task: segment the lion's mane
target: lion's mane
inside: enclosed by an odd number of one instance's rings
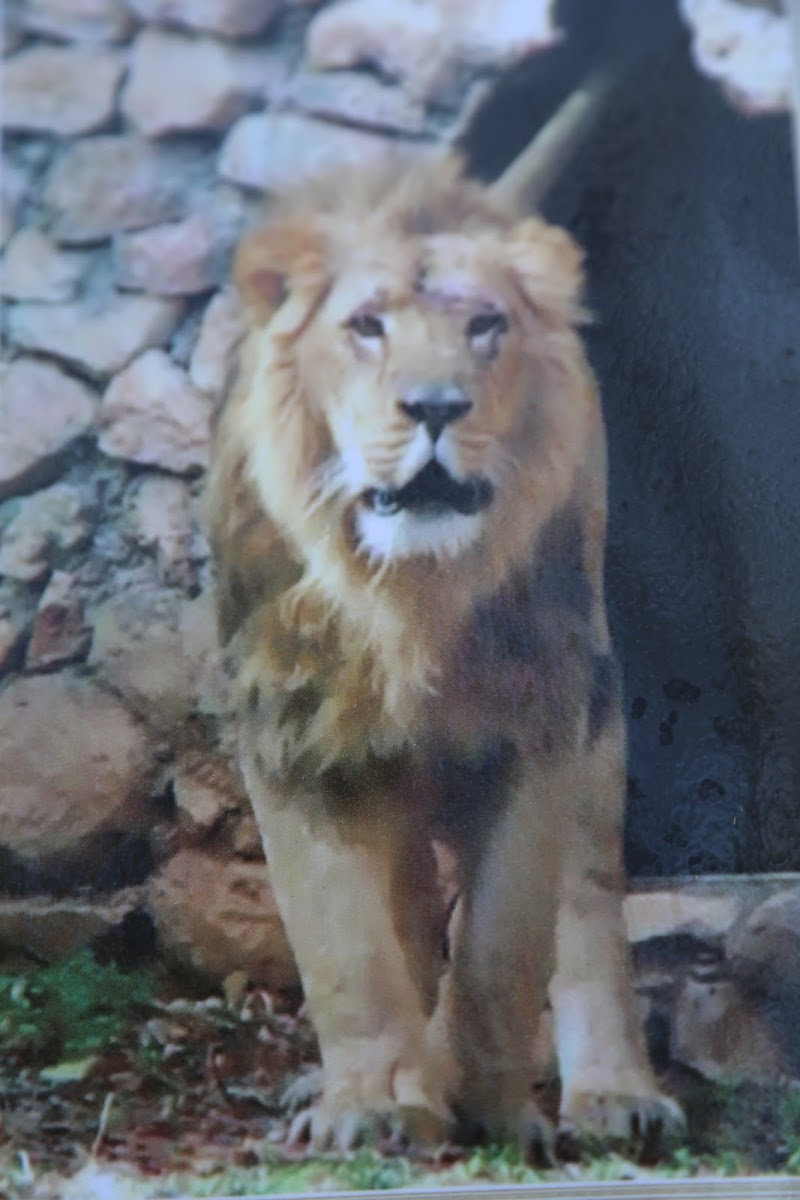
[[[357,172],[354,179],[330,179],[274,208],[264,226],[245,240],[238,254],[234,276],[251,314],[239,374],[219,424],[210,482],[211,529],[219,576],[219,608],[223,639],[237,648],[244,691],[256,685],[282,697],[277,767],[313,748],[320,764],[370,749],[385,751],[416,737],[426,704],[465,649],[471,614],[534,562],[541,537],[559,511],[579,510],[580,570],[587,570],[599,595],[604,519],[604,441],[595,388],[574,327],[582,319],[580,253],[568,236],[533,217],[520,221],[494,203],[486,189],[463,179],[457,165],[436,163],[405,172]],[[413,259],[422,240],[451,236],[454,266],[466,238],[503,266],[523,335],[504,377],[515,396],[505,486],[487,515],[482,537],[461,555],[435,565],[431,558],[376,565],[356,550],[345,496],[320,494],[319,472],[331,450],[324,376],[309,387],[309,371],[298,366],[305,338],[336,276],[366,239]],[[518,382],[528,376],[533,397]],[[504,396],[487,396],[488,403],[500,404]]]

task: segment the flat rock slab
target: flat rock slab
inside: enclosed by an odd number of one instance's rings
[[[236,351],[246,329],[244,312],[236,290],[228,285],[213,297],[204,311],[196,343],[193,349],[189,365],[189,373],[192,383],[203,392],[221,397],[223,389],[234,368]]]
[[[75,46],[65,48],[43,45],[21,50],[5,62],[3,124],[5,128],[17,132],[33,132],[72,136],[97,130],[109,122],[116,111],[116,93],[125,69],[125,60],[118,52],[109,49]]]
[[[72,378],[55,366],[37,360],[21,357],[8,364],[0,364],[0,500],[52,481],[62,466],[64,453],[73,442],[91,430],[99,404],[99,396],[85,384]]]
[[[192,36],[147,27],[136,39],[132,47],[129,76],[122,97],[122,110],[138,130],[150,137],[178,131],[203,130],[223,130],[248,107],[249,102],[263,93],[263,82],[251,68],[252,59],[247,52],[206,36]]]
[[[190,295],[211,291],[220,281],[227,263],[229,246],[226,239],[220,237],[209,219],[199,214],[192,214],[182,221],[167,223],[136,232],[119,234],[115,241],[114,253],[115,277],[119,287],[163,296]]]
[[[633,878],[625,902],[625,917],[629,940],[633,943],[668,935],[687,926],[706,931],[713,936],[724,934],[774,896],[782,893],[788,888],[800,888],[800,873],[762,873],[750,875],[709,875],[655,878]]]
[[[728,98],[739,110],[751,116],[786,111],[791,104],[793,67],[792,44],[788,6],[784,6],[785,11],[772,11],[769,4],[743,2],[739,0],[679,0],[680,11],[692,31],[692,55],[699,71],[718,82]]]
[[[75,41],[85,44],[104,44],[126,40],[134,29],[135,21],[124,0],[26,0],[20,15],[24,29],[31,33],[68,41]]]
[[[800,884],[781,888],[744,916],[730,931],[727,940],[727,951],[735,977],[753,991],[794,1000],[800,1005]]]
[[[171,733],[189,714],[202,708],[206,691],[215,699],[218,646],[212,599],[207,591],[194,600],[183,599],[170,592],[153,588],[131,589],[121,592],[97,607],[91,615],[93,635],[90,663],[102,681],[123,698],[132,710],[166,733]]]
[[[35,228],[22,228],[9,241],[4,255],[0,289],[6,298],[19,301],[58,302],[70,300],[76,296],[87,266],[87,254],[76,251],[64,251],[46,234]]]
[[[289,81],[281,95],[282,102],[303,112],[343,123],[384,132],[398,133],[413,137],[424,136],[430,132],[430,124],[423,104],[401,87],[385,83],[371,75],[353,71],[305,71],[297,74]]]
[[[185,371],[174,363],[164,351],[150,350],[135,360],[111,382],[104,396],[100,416],[100,448],[109,455],[145,464],[154,465],[178,473],[195,471],[208,465],[210,434],[211,405],[207,397],[194,388]]]
[[[436,100],[467,72],[504,69],[528,54],[553,44],[559,35],[553,21],[552,0],[430,0],[425,4],[412,0],[346,0],[323,7],[308,27],[305,55],[310,66],[326,70],[371,66],[387,78],[404,82],[412,95],[427,102]]]
[[[681,890],[668,884],[662,889],[655,888],[639,892],[634,890],[625,898],[624,909],[629,940],[633,943],[642,942],[654,938],[671,936],[678,929],[695,931],[701,936],[720,936],[730,929],[741,912],[742,899],[731,892],[703,895]]]
[[[748,1079],[769,1082],[790,1076],[800,1078],[800,876],[779,875],[713,876],[644,881],[635,879],[624,906],[635,963],[644,1020],[655,1018],[669,1029],[669,1057],[715,1080]]]
[[[145,22],[178,24],[192,30],[213,32],[226,37],[235,38],[263,32],[286,5],[286,0],[127,0],[131,9]]]
[[[119,891],[110,899],[87,900],[77,899],[56,899],[42,896],[0,900],[0,945],[5,949],[24,953],[48,962],[56,961],[114,931],[129,913],[140,911],[143,900],[143,889],[132,887]]]
[[[159,944],[171,964],[219,981],[238,970],[244,970],[248,977],[275,990],[297,985],[298,977],[292,954],[267,879],[264,864],[222,859],[199,849],[185,849],[170,859],[150,885],[148,906],[159,934]]]
[[[397,144],[366,132],[311,119],[291,112],[270,112],[244,116],[232,127],[221,148],[219,159],[219,172],[225,178],[244,186],[274,192],[281,192],[298,185],[323,171],[373,163],[390,162],[401,155]],[[409,157],[406,145],[403,157]]]
[[[77,244],[98,242],[124,230],[137,229],[181,217],[184,210],[187,158],[177,153],[168,155],[137,134],[99,136],[76,141],[58,158],[48,174],[44,191],[45,207],[53,215],[49,233],[58,241]]]
[[[0,695],[0,844],[26,860],[42,860],[75,848],[81,841],[102,831],[138,828],[142,820],[141,798],[147,794],[149,747],[144,729],[118,700],[92,683],[63,674],[14,679]]]
[[[137,355],[148,348],[163,344],[170,336],[183,310],[181,301],[142,295],[112,293],[80,305],[67,304],[49,305],[22,303],[9,308],[7,321],[10,340],[22,349],[49,355],[79,367],[96,376],[106,376],[122,369]]]

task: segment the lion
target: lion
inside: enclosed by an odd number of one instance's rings
[[[606,511],[606,446],[597,387],[580,341],[582,254],[567,232],[517,212],[497,191],[468,180],[455,160],[328,178],[288,199],[239,245],[233,276],[250,315],[239,370],[216,428],[209,491],[221,634],[235,671],[241,767],[261,830],[274,893],[294,952],[322,1054],[324,1091],[297,1131],[319,1148],[389,1135],[433,1144],[466,1130],[534,1143],[548,1127],[532,1098],[534,1036],[549,995],[560,1071],[562,1128],[614,1137],[649,1137],[681,1128],[681,1109],[658,1089],[649,1064],[629,976],[622,912],[625,737],[620,686],[604,605],[603,570]],[[459,898],[451,916],[437,883],[433,833],[451,845],[459,863]]]

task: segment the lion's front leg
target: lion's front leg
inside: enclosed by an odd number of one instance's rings
[[[264,778],[252,761],[244,763],[249,792],[261,828],[273,889],[299,969],[309,1010],[320,1044],[324,1082],[322,1098],[305,1123],[316,1148],[332,1144],[343,1150],[366,1138],[399,1136],[414,1141],[439,1141],[447,1134],[448,1116],[440,1080],[426,1053],[425,1028],[436,998],[442,955],[442,929],[433,858],[401,796],[284,796],[276,785]]]
[[[647,1055],[643,1032],[633,992],[622,908],[625,886],[622,853],[623,802],[625,783],[625,745],[621,718],[615,713],[576,765],[575,802],[564,811],[573,818],[564,829],[566,845],[557,924],[557,970],[551,985],[555,1035],[562,1087],[561,1123],[564,1130],[646,1142],[680,1131],[684,1121],[678,1105],[659,1091]]]
[[[467,878],[452,934],[452,963],[432,1030],[440,1042],[447,1040],[454,1059],[453,1102],[469,1128],[476,1127],[492,1138],[519,1138],[530,1147],[548,1140],[547,1125],[532,1102],[533,1042],[554,960],[555,894],[559,868],[561,819],[556,806],[566,787],[558,771],[545,776],[523,766],[510,789],[501,814],[466,849]]]

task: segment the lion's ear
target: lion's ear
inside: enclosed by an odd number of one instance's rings
[[[320,230],[310,220],[278,222],[246,235],[240,243],[235,256],[233,269],[234,281],[252,317],[259,323],[266,323],[295,287],[311,285],[324,276],[324,241]]]
[[[522,221],[513,230],[506,244],[512,268],[529,303],[548,324],[576,324],[588,316],[581,304],[584,283],[583,268],[584,252],[565,230],[548,224],[533,216]]]

